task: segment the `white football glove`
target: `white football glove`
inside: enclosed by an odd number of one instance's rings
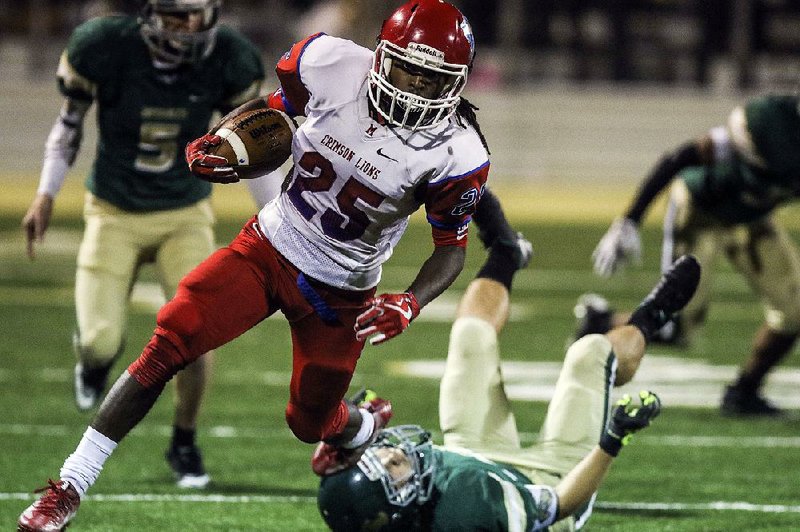
[[[641,259],[641,243],[637,224],[629,218],[620,217],[614,220],[610,227],[598,244],[592,255],[594,263],[594,270],[597,275],[604,277],[609,277],[622,265],[628,262],[640,263]]]

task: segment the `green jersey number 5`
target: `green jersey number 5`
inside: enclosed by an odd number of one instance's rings
[[[139,152],[134,163],[136,170],[154,173],[162,173],[171,169],[175,162],[178,151],[177,139],[181,126],[173,123],[143,121],[140,128],[140,141],[138,145]]]

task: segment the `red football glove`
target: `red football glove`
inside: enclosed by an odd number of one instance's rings
[[[208,154],[207,150],[222,143],[222,138],[217,135],[207,134],[187,144],[185,151],[185,158],[188,164],[190,171],[196,176],[207,181],[219,183],[233,183],[239,181],[239,176],[224,157]]]
[[[370,306],[366,311],[357,317],[354,328],[356,332],[356,340],[362,341],[371,336],[370,345],[378,345],[398,335],[406,329],[411,321],[419,314],[420,308],[416,298],[410,291],[398,294],[382,294],[369,302]]]

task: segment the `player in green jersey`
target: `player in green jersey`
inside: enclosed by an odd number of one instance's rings
[[[668,184],[672,183],[668,209],[664,222],[663,265],[682,253],[693,253],[703,266],[703,275],[696,295],[677,319],[660,332],[663,340],[686,344],[690,333],[706,319],[715,263],[723,253],[736,271],[742,275],[763,303],[765,320],[755,337],[750,355],[740,370],[737,380],[726,389],[721,406],[723,415],[777,415],[782,412],[762,396],[760,390],[766,376],[793,348],[800,332],[800,259],[796,245],[774,217],[776,207],[800,197],[800,98],[793,95],[770,95],[752,99],[733,110],[726,125],[714,128],[700,138],[685,144],[663,158],[644,181],[625,215],[615,220],[594,251],[595,272],[608,277],[628,260],[640,258],[639,224],[650,203]],[[615,320],[603,299],[585,298],[576,309],[582,318],[581,332],[602,330]]]
[[[38,192],[22,222],[29,256],[34,258],[34,244],[42,241],[50,221],[54,200],[79,149],[84,119],[93,101],[97,104],[98,141],[93,167],[87,178],[84,209],[85,231],[78,255],[75,294],[77,325],[73,343],[78,362],[75,367],[75,399],[79,410],[92,409],[102,397],[110,368],[123,350],[128,297],[143,263],[154,263],[166,299],[173,297],[180,279],[215,250],[212,229],[214,218],[209,200],[212,185],[191,175],[183,161],[184,145],[206,132],[214,111],[225,113],[258,95],[264,72],[259,51],[239,33],[218,23],[220,0],[147,0],[139,17],[116,15],[91,19],[75,29],[60,60],[56,77],[65,100],[57,120],[48,136]],[[181,487],[203,487],[209,482],[195,439],[196,422],[210,366],[210,353],[177,374],[174,431],[167,457]]]
[[[446,366],[440,389],[439,414],[444,446],[432,445],[429,432],[414,424],[385,429],[355,467],[322,479],[317,501],[324,521],[335,531],[481,530],[486,531],[527,530],[574,530],[581,527],[590,515],[594,497],[615,456],[635,432],[647,426],[661,409],[657,395],[643,391],[635,403],[627,396],[619,401],[609,415],[610,388],[630,381],[641,362],[647,340],[692,297],[700,276],[700,267],[692,255],[680,258],[639,306],[628,323],[603,335],[586,335],[569,347],[537,444],[522,448],[501,373],[498,337],[508,318],[511,277],[502,273],[512,270],[491,265],[491,258],[470,285],[460,303],[451,332]]]

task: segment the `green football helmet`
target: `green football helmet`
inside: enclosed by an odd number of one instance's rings
[[[146,0],[140,15],[142,37],[157,60],[170,68],[184,64],[195,63],[207,57],[213,49],[216,39],[218,17],[221,0]],[[191,30],[176,28],[172,22],[176,20],[188,20],[190,16],[199,18],[198,27]]]
[[[335,532],[356,531],[407,531],[424,529],[426,506],[433,492],[433,478],[437,465],[436,456],[433,452],[430,433],[415,425],[403,425],[384,429],[355,466],[333,475],[322,478],[318,495],[318,508],[327,525]],[[402,451],[402,463],[407,473],[401,475],[391,474],[387,468],[387,451],[397,456],[396,450]]]

